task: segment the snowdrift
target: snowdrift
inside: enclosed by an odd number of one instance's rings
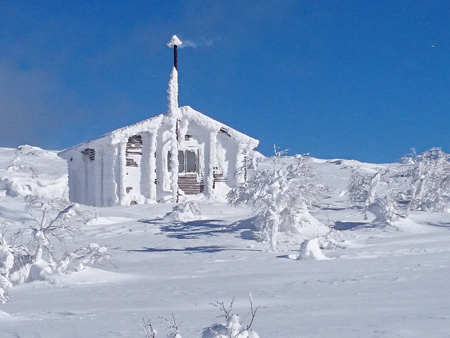
[[[5,148],[0,148],[0,196],[22,197],[30,195],[36,195],[46,198],[67,197],[67,172],[65,160],[60,159],[54,151],[49,151],[27,145],[21,145],[17,149]]]

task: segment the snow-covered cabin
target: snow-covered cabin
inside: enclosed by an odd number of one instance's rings
[[[182,196],[203,194],[210,199],[223,196],[227,191],[246,179],[246,167],[251,156],[259,141],[214,120],[188,106],[178,107],[178,72],[174,66],[170,77],[168,93],[168,112],[117,130],[60,152],[59,156],[67,160],[69,179],[69,197],[71,201],[92,206],[104,206],[138,204],[170,201],[175,202]]]

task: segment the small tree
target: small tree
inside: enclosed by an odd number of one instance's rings
[[[252,328],[259,307],[254,307],[251,293],[249,293],[250,310],[249,314],[250,318],[249,322],[246,326],[240,319],[239,315],[234,313],[233,308],[234,298],[228,307],[222,302],[213,303],[212,305],[219,309],[223,314],[216,318],[224,317],[226,323],[216,323],[204,329],[202,333],[202,338],[259,338],[259,336]]]
[[[20,238],[24,240],[25,245],[11,245],[6,241],[4,234],[0,234],[0,302],[8,301],[8,290],[14,285],[37,279],[43,279],[54,273],[69,273],[82,270],[86,264],[91,264],[110,257],[106,254],[106,248],[94,243],[81,247],[74,251],[69,252],[65,245],[65,237],[68,235],[72,237],[80,233],[80,224],[85,223],[92,218],[92,214],[78,210],[77,205],[61,199],[43,200],[36,196],[27,196],[25,209],[29,216],[27,224],[13,236],[13,242]],[[63,255],[58,258],[55,247],[58,242],[63,250]]]
[[[231,302],[229,306],[227,306],[222,302],[218,302],[211,304],[222,312],[222,314],[216,318],[224,317],[226,323],[216,323],[202,330],[201,338],[260,338],[258,334],[252,328],[259,307],[254,307],[251,293],[249,293],[250,307],[250,312],[247,317],[250,317],[248,325],[244,325],[244,321],[241,321],[239,315],[235,314],[233,308],[234,298]],[[179,330],[180,325],[176,322],[173,312],[170,320],[162,317],[158,317],[168,324],[165,330],[169,332],[166,338],[181,338]],[[143,320],[141,324],[143,330],[146,338],[157,338],[157,332],[154,328],[150,320],[147,321]]]
[[[359,170],[354,169],[347,189],[351,202],[354,207],[363,208],[364,212],[364,218],[367,219],[367,211],[375,215],[375,223],[390,223],[396,220],[401,215],[397,201],[398,190],[393,183],[393,179],[388,176],[393,172],[393,168],[389,168],[381,169],[374,173],[363,173]]]
[[[28,230],[31,232],[31,242],[29,246],[33,253],[34,260],[47,259],[50,264],[55,265],[56,261],[54,254],[54,245],[55,239],[60,245],[65,245],[64,238],[67,234],[71,237],[80,234],[79,225],[87,222],[94,217],[89,213],[78,210],[76,204],[70,203],[63,199],[57,198],[49,200],[45,200],[35,195],[26,196],[26,205],[25,210],[30,216],[30,223],[15,235],[17,236]]]
[[[231,190],[227,196],[228,204],[235,206],[242,204],[249,205],[256,216],[256,224],[260,232],[261,240],[269,243],[271,250],[277,251],[277,236],[279,231],[298,231],[302,227],[308,225],[316,225],[320,223],[310,215],[308,209],[313,199],[318,197],[324,192],[325,188],[312,182],[313,175],[311,169],[308,165],[308,155],[296,155],[294,164],[286,166],[280,162],[282,156],[286,151],[276,151],[272,159],[272,167],[264,169],[255,168],[248,181]]]
[[[406,217],[410,211],[450,212],[450,155],[445,153],[439,148],[432,148],[418,155],[415,150],[409,155],[402,158],[401,163],[378,171],[374,174],[364,174],[359,170],[354,170],[348,186],[348,192],[353,206],[364,208],[365,214],[368,211],[375,215],[375,223],[389,224],[401,217]]]
[[[450,194],[450,154],[445,153],[439,148],[432,148],[418,155],[414,149],[412,153],[402,159],[403,176],[407,178],[408,186],[404,193],[406,197],[409,201],[408,206],[408,210],[418,210],[436,212],[449,212]]]

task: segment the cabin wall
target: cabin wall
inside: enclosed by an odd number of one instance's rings
[[[85,204],[85,189],[86,183],[85,179],[86,177],[84,165],[81,152],[75,152],[70,154],[70,156],[67,160],[68,165],[68,169],[69,197],[70,201],[81,204]]]
[[[232,188],[236,187],[236,173],[238,169],[238,162],[237,157],[239,150],[239,146],[230,136],[223,132],[219,132],[217,136],[217,166],[217,172],[222,174],[223,179],[228,187]]]
[[[102,187],[102,199],[101,206],[111,206],[119,204],[118,191],[118,185],[116,179],[116,175],[115,171],[116,165],[116,161],[118,161],[118,148],[109,144],[103,151],[102,162],[103,160],[102,172],[103,170]]]

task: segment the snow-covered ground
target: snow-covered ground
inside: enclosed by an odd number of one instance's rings
[[[383,165],[363,164],[356,161],[311,159],[311,166],[316,170],[319,181],[334,188],[328,197],[320,201],[312,214],[324,223],[334,225],[336,230],[331,235],[337,247],[322,251],[330,260],[292,260],[306,236],[283,234],[279,239],[279,253],[267,252],[264,244],[256,242],[250,212],[247,208],[232,208],[222,203],[200,203],[201,219],[177,223],[169,214],[174,206],[169,204],[86,209],[97,212],[98,217],[82,227],[83,234],[67,246],[74,247],[93,242],[107,246],[112,259],[93,268],[68,275],[55,275],[49,280],[22,284],[10,290],[11,302],[0,306],[0,338],[145,337],[139,323],[150,318],[160,337],[167,336],[163,329],[168,325],[159,317],[170,318],[172,311],[180,327],[182,338],[200,337],[202,328],[211,325],[221,313],[211,304],[220,301],[228,303],[235,297],[234,309],[243,319],[249,311],[249,291],[255,306],[260,306],[253,325],[261,338],[343,337],[350,338],[373,337],[450,337],[450,331],[450,230],[449,214],[414,213],[394,227],[376,228],[358,210],[346,208],[347,197],[341,193],[346,188],[352,168],[359,166],[374,168]],[[15,231],[25,219],[23,195],[29,192],[50,196],[66,194],[66,164],[51,152],[29,147],[18,149],[0,148],[0,220],[14,220],[6,235]]]

